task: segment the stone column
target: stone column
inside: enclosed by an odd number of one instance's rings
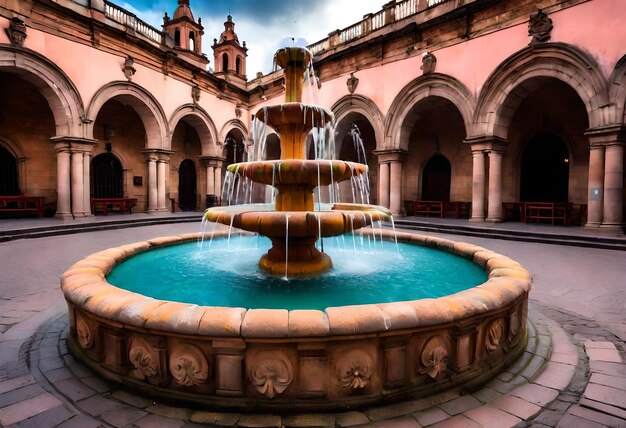
[[[602,216],[604,201],[604,173],[605,147],[602,145],[592,145],[590,148],[589,169],[588,186],[588,212],[586,228],[598,228],[602,223]]]
[[[502,153],[497,150],[490,150],[488,154],[489,158],[489,183],[488,210],[487,221],[494,222],[500,222],[503,220],[502,213]]]
[[[472,213],[470,221],[476,222],[480,222],[484,221],[485,217],[484,200],[485,202],[485,153],[481,150],[472,151],[473,161],[472,199]]]
[[[83,152],[71,152],[71,186],[72,208],[72,213],[76,216],[84,216],[84,195]]]
[[[390,169],[390,184],[389,207],[390,210],[394,216],[401,215],[402,211],[402,162],[398,160],[394,162],[391,162]]]
[[[208,195],[215,195],[215,177],[214,166],[210,165],[206,167],[207,184],[206,193]]]
[[[218,197],[218,204],[222,194],[222,171],[221,162],[219,165],[214,168],[215,176],[215,190],[216,194]]]
[[[157,160],[152,158],[151,157],[148,161],[148,211],[153,212],[157,211],[158,207],[158,203],[157,198],[158,198],[157,175]]]
[[[389,164],[387,163],[381,162],[379,166],[379,178],[380,182],[379,187],[379,205],[384,207],[389,208],[390,181],[389,172]]]
[[[57,207],[55,217],[60,218],[65,218],[72,217],[71,211],[70,186],[70,149],[68,143],[59,142],[54,144],[57,155]]]
[[[604,190],[603,219],[601,228],[623,232],[623,212],[624,190],[624,142],[615,142],[606,146],[605,153]]]
[[[91,196],[90,177],[90,163],[91,157],[90,153],[86,152],[83,155],[83,172],[84,194],[84,198],[83,207],[85,216],[92,216],[90,200]]]
[[[166,162],[161,159],[157,161],[157,211],[167,211],[166,202]]]

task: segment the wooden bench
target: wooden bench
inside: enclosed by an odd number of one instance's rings
[[[99,210],[105,216],[109,214],[109,212],[119,212],[123,213],[125,212],[132,213],[132,208],[136,205],[137,199],[135,198],[91,198],[91,213],[96,214]]]
[[[459,218],[469,218],[471,215],[471,202],[453,201],[455,202],[443,202],[444,210],[444,217]]]
[[[455,202],[440,201],[407,200],[405,200],[404,204],[407,215],[431,217],[431,215],[440,217],[441,218],[447,217],[460,218],[469,218],[471,209],[471,202],[453,201]]]
[[[44,213],[44,197],[22,196],[0,196],[0,214],[5,213],[15,213],[34,214],[39,218],[43,217]]]
[[[572,204],[565,202],[525,202],[524,205],[525,205],[523,221],[526,223],[530,221],[540,222],[545,220],[554,225],[556,221],[561,221],[563,225],[568,225],[568,215]]]

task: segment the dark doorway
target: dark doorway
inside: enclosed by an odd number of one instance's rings
[[[124,193],[123,190],[123,170],[120,161],[113,155],[109,153],[105,153],[94,157],[91,163],[91,197],[96,198],[122,198]]]
[[[179,206],[182,211],[194,211],[197,209],[196,174],[195,166],[192,160],[188,159],[182,161],[179,168],[179,183],[178,187],[179,201]]]
[[[449,201],[450,197],[451,173],[451,167],[449,161],[442,155],[439,154],[432,157],[426,165],[423,172],[422,195],[422,200],[433,201]]]
[[[3,147],[0,147],[0,195],[7,196],[15,196],[19,194],[18,182],[17,165],[15,157],[7,150]]]
[[[563,140],[553,134],[541,133],[532,138],[526,147],[522,156],[521,175],[520,201],[549,202],[568,202],[569,161],[569,151]]]

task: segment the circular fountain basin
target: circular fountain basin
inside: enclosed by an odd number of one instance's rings
[[[489,380],[522,354],[527,340],[527,303],[532,281],[528,272],[514,260],[477,246],[431,237],[399,233],[398,241],[436,248],[471,260],[486,270],[487,281],[473,288],[443,297],[387,303],[332,307],[321,310],[253,309],[203,306],[154,299],[109,285],[105,278],[116,264],[129,257],[156,248],[199,240],[200,234],[161,238],[114,248],[90,255],[69,268],[61,277],[61,286],[69,308],[70,329],[68,344],[73,354],[106,378],[126,384],[154,397],[241,411],[321,411],[348,409],[427,395],[455,387],[472,388]],[[391,232],[382,231],[390,239]]]

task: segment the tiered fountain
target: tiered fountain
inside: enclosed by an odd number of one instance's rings
[[[275,412],[310,412],[352,409],[428,395],[451,388],[474,388],[498,374],[524,352],[527,340],[528,294],[532,283],[529,273],[515,261],[480,247],[427,236],[381,230],[375,232],[436,256],[454,254],[437,271],[444,279],[426,281],[437,289],[457,274],[456,261],[479,265],[489,275],[485,283],[464,284],[463,291],[438,294],[439,298],[397,297],[391,289],[409,289],[430,265],[400,269],[392,263],[372,262],[376,269],[389,268],[384,278],[374,282],[383,298],[356,305],[352,295],[361,294],[362,282],[351,275],[341,283],[354,288],[338,306],[330,307],[320,291],[327,284],[320,273],[331,268],[331,260],[314,246],[318,238],[349,232],[390,215],[384,208],[361,205],[335,205],[332,210],[314,211],[313,188],[366,173],[365,165],[334,161],[305,161],[304,142],[309,130],[331,119],[327,110],[301,105],[302,77],[310,56],[305,50],[289,48],[278,52],[277,62],[285,67],[288,103],[259,110],[256,118],[275,129],[281,137],[281,161],[232,164],[230,170],[260,183],[274,185],[278,192],[274,211],[262,211],[250,206],[209,209],[205,218],[269,236],[273,246],[259,263],[270,274],[257,279],[256,288],[268,294],[271,280],[287,286],[280,291],[287,295],[296,281],[285,283],[274,275],[305,276],[306,288],[319,292],[317,309],[305,309],[297,297],[286,307],[271,310],[247,300],[227,307],[210,298],[206,306],[175,301],[179,297],[160,300],[108,284],[118,269],[129,265],[132,279],[113,283],[134,289],[121,283],[148,279],[147,295],[160,284],[167,290],[189,288],[188,284],[170,285],[164,277],[184,278],[190,265],[200,267],[200,288],[216,285],[220,294],[230,296],[238,288],[255,287],[242,272],[230,272],[227,279],[220,281],[202,261],[212,257],[242,258],[231,253],[207,254],[197,248],[201,233],[159,238],[113,248],[89,256],[67,269],[60,282],[68,305],[70,331],[67,344],[74,355],[103,376],[155,397],[227,410]],[[175,271],[162,256],[179,250],[185,267]],[[144,265],[146,259],[156,259],[163,273]],[[226,237],[227,232],[212,233],[212,238]],[[243,286],[231,284],[243,276]]]
[[[205,219],[269,237],[273,247],[259,260],[259,265],[265,272],[290,277],[318,274],[332,268],[332,262],[329,256],[317,249],[316,242],[319,238],[335,236],[356,230],[380,220],[388,220],[392,215],[387,209],[373,205],[335,204],[332,209],[315,211],[314,191],[317,186],[329,186],[367,173],[367,165],[337,160],[306,160],[306,138],[313,128],[323,128],[332,121],[332,114],[323,108],[302,104],[303,77],[311,60],[311,54],[307,49],[293,47],[280,50],[275,57],[276,63],[284,68],[286,90],[285,103],[264,108],[256,113],[256,120],[273,128],[280,138],[281,158],[277,161],[262,161],[233,164],[228,167],[228,171],[255,182],[274,186],[277,190],[274,211],[257,211],[258,207],[210,208],[205,214]]]

